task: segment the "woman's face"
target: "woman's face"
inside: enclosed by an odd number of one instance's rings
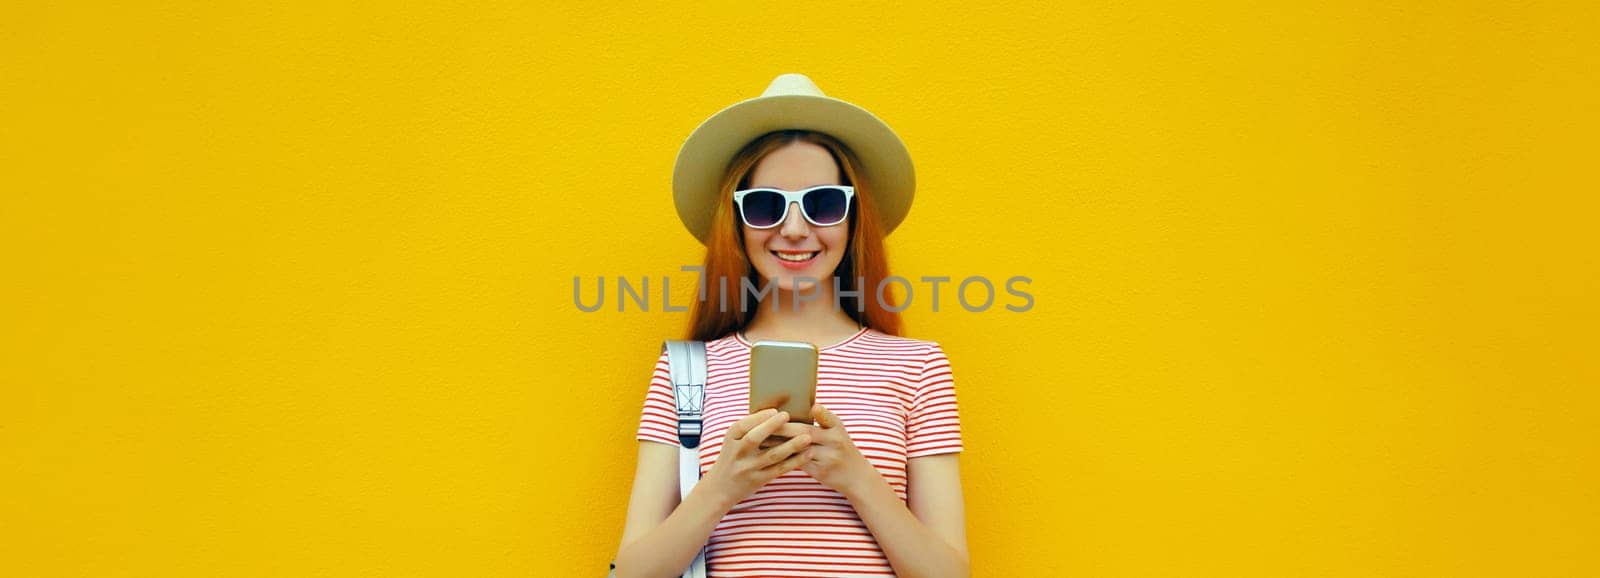
[[[764,229],[751,229],[740,222],[747,255],[763,281],[773,283],[777,289],[785,291],[797,290],[811,292],[818,282],[827,284],[824,290],[832,291],[832,274],[843,258],[848,242],[848,219],[836,225],[817,227],[805,219],[797,203],[791,203],[784,221],[775,227]],[[749,188],[767,187],[793,191],[819,185],[842,185],[839,168],[828,150],[817,144],[797,141],[769,153],[755,165],[749,179]]]

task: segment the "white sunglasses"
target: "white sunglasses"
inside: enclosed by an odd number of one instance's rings
[[[785,221],[791,204],[799,203],[803,217],[814,226],[825,227],[839,224],[847,219],[854,192],[853,186],[835,185],[820,185],[797,191],[786,191],[774,188],[752,188],[733,192],[733,200],[745,225],[755,229],[765,229],[775,227]]]

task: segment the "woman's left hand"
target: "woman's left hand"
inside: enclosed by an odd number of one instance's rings
[[[821,404],[815,404],[810,411],[817,424],[811,427],[811,460],[802,463],[800,468],[823,485],[846,495],[866,484],[882,478],[876,469],[854,445],[839,418]]]

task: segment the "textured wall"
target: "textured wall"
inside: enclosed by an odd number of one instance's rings
[[[505,576],[599,574],[619,538],[636,446],[632,432],[659,340],[682,332],[684,313],[577,311],[572,276],[673,276],[681,304],[701,247],[676,223],[668,188],[675,147],[702,118],[792,70],[880,114],[906,138],[919,169],[920,190],[908,223],[890,239],[898,274],[1032,278],[1033,311],[965,313],[945,290],[939,314],[914,302],[909,334],[943,343],[956,369],[968,448],[963,460],[977,576],[1594,575],[1600,562],[1600,426],[1594,153],[1598,18],[1593,4],[1389,3],[1001,3],[990,7],[838,3],[796,8],[749,4],[672,8],[431,3],[424,8],[316,2],[73,7],[9,1],[0,12],[0,575],[25,576],[150,575]]]

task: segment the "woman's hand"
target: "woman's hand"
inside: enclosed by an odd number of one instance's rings
[[[811,428],[810,436],[814,439],[810,452],[810,457],[800,468],[825,486],[848,496],[856,489],[881,477],[875,468],[854,445],[839,418],[820,404],[815,404],[811,411],[818,425]]]
[[[812,438],[806,424],[788,424],[789,414],[768,409],[747,416],[731,426],[725,435],[719,456],[702,481],[722,491],[730,506],[739,502],[775,478],[795,469],[807,459]],[[789,433],[793,436],[783,443],[766,448],[760,447],[774,432]]]

